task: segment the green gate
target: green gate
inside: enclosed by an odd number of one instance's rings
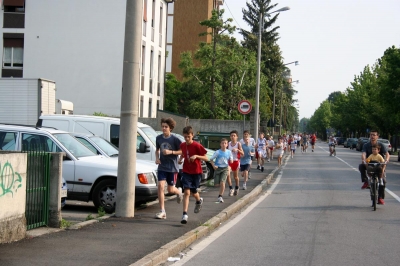
[[[27,222],[27,230],[39,227],[48,224],[49,204],[50,163],[51,158],[51,154],[49,153],[38,151],[29,151],[27,154],[27,179],[26,202],[26,210],[25,214]]]

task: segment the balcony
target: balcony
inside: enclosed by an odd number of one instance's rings
[[[24,28],[25,18],[25,13],[15,12],[4,12],[3,24],[3,28]]]

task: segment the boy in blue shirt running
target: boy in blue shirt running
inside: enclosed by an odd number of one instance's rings
[[[244,136],[242,148],[244,153],[244,154],[240,159],[240,170],[242,173],[242,177],[244,178],[243,185],[243,190],[247,190],[247,182],[250,168],[251,168],[252,161],[251,157],[254,156],[255,152],[254,147],[250,144],[250,140],[249,135],[245,136]]]
[[[222,138],[220,142],[220,149],[216,151],[210,159],[210,163],[211,163],[214,169],[214,186],[218,186],[220,187],[219,191],[218,202],[223,203],[224,202],[222,196],[224,192],[225,188],[225,183],[227,179],[229,172],[229,162],[232,163],[233,161],[233,157],[231,151],[227,149],[228,139]]]

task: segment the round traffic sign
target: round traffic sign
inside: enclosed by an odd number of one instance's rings
[[[241,114],[245,115],[250,113],[252,109],[252,106],[250,102],[246,100],[243,100],[238,103],[238,109]]]

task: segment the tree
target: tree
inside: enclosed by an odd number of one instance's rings
[[[187,97],[187,93],[186,92],[182,90],[182,84],[179,80],[178,81],[174,75],[169,73],[166,76],[165,90],[164,97],[164,109],[167,111],[175,113],[185,113],[181,106],[184,106],[184,101]]]
[[[222,20],[224,9],[218,10],[212,10],[212,15],[210,19],[206,20],[200,22],[200,25],[207,27],[208,31],[200,34],[200,36],[209,35],[207,34],[212,34],[213,38],[213,43],[212,64],[212,68],[216,67],[215,66],[216,56],[216,45],[220,38],[220,34],[223,34],[226,30],[230,35],[235,31],[236,27],[229,24],[233,21],[232,18],[229,18],[225,21]],[[213,74],[211,77],[211,102],[210,100],[211,117],[215,117],[214,111],[215,105],[215,77]],[[209,31],[211,28],[211,32]]]

